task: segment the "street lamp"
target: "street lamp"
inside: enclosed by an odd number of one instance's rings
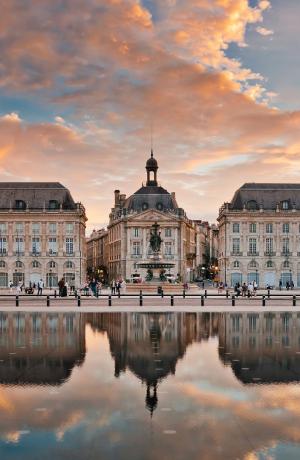
[[[49,286],[51,292],[52,286],[52,270],[50,267],[49,272]]]
[[[292,276],[291,269],[289,269],[290,277],[290,288],[291,286],[292,280]]]
[[[256,269],[256,283],[258,286],[258,269]]]

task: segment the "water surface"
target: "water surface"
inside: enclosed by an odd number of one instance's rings
[[[300,316],[296,313],[260,314],[241,313],[231,314],[187,313],[153,314],[131,313],[93,314],[0,313],[0,458],[29,460],[66,459],[247,459],[300,459]]]

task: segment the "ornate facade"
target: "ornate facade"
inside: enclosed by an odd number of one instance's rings
[[[158,224],[162,240],[161,251],[161,263],[174,266],[166,271],[169,277],[186,281],[193,280],[196,273],[197,224],[188,219],[183,209],[178,206],[174,193],[170,193],[158,184],[157,179],[158,164],[151,151],[151,156],[146,164],[147,178],[146,184],[128,198],[118,190],[115,191],[115,201],[109,217],[108,234],[108,267],[111,278],[123,277],[131,281],[136,277],[147,278],[147,268],[139,268],[140,264],[151,262],[151,248],[149,244],[151,228],[154,223]]]
[[[85,229],[86,217],[84,207],[79,203],[75,203],[69,191],[59,183],[0,183],[0,288],[6,288],[11,280],[16,286],[21,280],[27,287],[30,283],[36,283],[42,278],[47,287],[52,288],[56,287],[59,279],[64,276],[70,286],[79,287],[86,278],[86,258]]]
[[[284,287],[287,282],[296,286],[300,287],[300,184],[280,184],[248,183],[239,188],[230,203],[226,203],[221,207],[219,215],[219,257],[220,279],[233,287],[237,283],[256,281],[262,287],[270,286],[278,288],[280,281]]]

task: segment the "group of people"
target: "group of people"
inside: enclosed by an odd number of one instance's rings
[[[258,285],[256,281],[255,280],[251,282],[250,282],[247,284],[244,282],[241,286],[240,283],[236,283],[234,287],[234,291],[235,291],[237,297],[240,295],[242,295],[242,297],[249,297],[256,296],[258,288]]]
[[[120,294],[122,288],[123,291],[127,290],[126,289],[126,284],[125,280],[119,279],[120,280],[115,280],[113,279],[110,284],[111,293],[114,294]]]
[[[289,289],[293,290],[294,288],[294,284],[293,280],[289,281],[286,281],[286,286],[285,284],[286,290],[291,290]],[[279,284],[279,290],[282,290],[282,282],[280,279]]]
[[[8,285],[11,293],[13,291],[14,286],[16,289],[16,293],[19,294],[23,292],[24,289],[25,294],[34,294],[34,293],[37,288],[37,295],[42,295],[44,287],[44,283],[42,279],[40,279],[37,283],[33,282],[30,282],[28,287],[25,287],[24,282],[20,280],[15,287],[14,283],[11,280]]]

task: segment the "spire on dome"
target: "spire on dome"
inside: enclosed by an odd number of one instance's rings
[[[158,164],[156,159],[154,158],[153,154],[153,150],[151,147],[151,157],[147,160],[146,165],[147,177],[147,181],[146,185],[149,186],[156,186],[158,185],[157,180],[157,176]],[[153,173],[152,179],[151,177],[151,173]]]

